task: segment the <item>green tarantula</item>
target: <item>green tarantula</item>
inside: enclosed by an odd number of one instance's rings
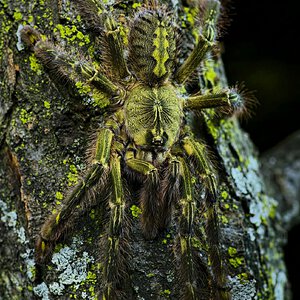
[[[205,144],[195,137],[188,116],[191,112],[200,113],[202,109],[215,108],[227,115],[242,111],[245,106],[243,97],[233,88],[227,88],[216,93],[211,92],[187,94],[185,84],[216,44],[220,4],[219,0],[208,0],[200,1],[202,6],[202,17],[200,21],[198,41],[193,50],[182,63],[178,63],[179,46],[174,18],[167,9],[153,2],[140,7],[131,21],[128,31],[128,49],[124,50],[123,42],[118,25],[112,14],[97,0],[75,0],[82,18],[86,20],[90,30],[100,38],[102,46],[101,68],[86,59],[78,59],[57,48],[51,43],[43,38],[38,31],[27,25],[21,31],[22,41],[30,48],[48,71],[65,80],[71,86],[75,87],[78,82],[94,93],[95,97],[99,94],[104,95],[109,101],[107,116],[103,124],[97,131],[95,140],[91,152],[92,160],[83,178],[68,195],[63,204],[47,220],[42,227],[36,245],[36,258],[38,263],[44,263],[51,255],[55,243],[65,234],[72,221],[78,214],[73,212],[79,208],[86,211],[91,205],[85,203],[87,192],[97,185],[96,201],[108,208],[107,224],[105,233],[101,238],[100,248],[103,253],[102,261],[103,269],[103,287],[99,299],[117,299],[126,298],[122,290],[127,279],[128,248],[127,241],[129,233],[126,214],[129,198],[125,192],[132,182],[140,182],[141,229],[146,239],[154,239],[160,231],[168,227],[173,216],[177,231],[175,250],[181,282],[181,299],[229,299],[230,295],[227,289],[218,244],[218,223],[215,210],[218,191],[217,174]],[[207,273],[202,266],[197,266],[197,252],[191,243],[196,234],[195,225],[195,215],[199,207],[205,205],[208,254],[212,273],[206,285],[201,272]],[[204,191],[201,197],[195,188],[195,177]]]

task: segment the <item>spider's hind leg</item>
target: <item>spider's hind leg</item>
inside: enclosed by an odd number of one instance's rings
[[[121,174],[121,166],[120,162],[121,158],[117,153],[112,153],[110,163],[112,190],[109,200],[109,206],[110,210],[109,215],[109,220],[107,230],[103,237],[101,238],[102,258],[104,268],[103,273],[103,279],[104,287],[102,292],[101,299],[114,300],[123,299],[123,295],[121,291],[125,289],[124,284],[125,284],[125,280],[128,276],[127,267],[128,259],[128,232],[127,219],[125,213],[125,205],[126,207],[124,191]]]
[[[61,236],[73,225],[79,214],[89,209],[92,204],[85,196],[89,188],[100,182],[100,189],[105,187],[107,183],[107,178],[108,164],[113,134],[111,130],[105,128],[100,130],[97,137],[94,161],[83,178],[75,187],[63,203],[61,207],[56,210],[47,220],[42,227],[36,243],[36,259],[38,263],[44,262],[51,254],[54,246]]]
[[[213,278],[211,285],[213,292],[213,299],[220,300],[225,300],[230,299],[230,295],[226,288],[226,277],[224,271],[224,266],[222,262],[219,242],[220,234],[216,210],[217,192],[217,181],[216,172],[211,162],[205,145],[198,141],[195,141],[193,138],[187,137],[183,140],[183,147],[187,155],[192,158],[196,166],[198,174],[200,175],[200,179],[204,186],[205,190],[205,205],[207,218],[205,230],[206,232],[206,239],[208,247],[208,254],[211,265]]]
[[[184,158],[178,156],[179,168],[177,176],[180,178],[180,194],[176,204],[179,208],[178,221],[179,233],[176,240],[175,247],[175,253],[178,264],[178,270],[181,283],[181,299],[188,300],[192,300],[209,299],[209,288],[208,290],[210,276],[207,268],[201,258],[195,245],[195,241],[199,238],[195,232],[195,220],[197,208],[197,203],[193,189],[192,174]]]

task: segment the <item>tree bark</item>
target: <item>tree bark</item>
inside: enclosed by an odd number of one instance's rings
[[[82,102],[79,97],[72,97],[62,85],[55,85],[33,54],[21,47],[18,26],[27,24],[36,25],[40,31],[62,46],[77,49],[92,56],[100,49],[93,49],[93,38],[87,34],[84,24],[70,1],[39,0],[27,1],[0,1],[0,156],[0,211],[1,217],[0,230],[0,299],[95,299],[101,285],[99,278],[101,270],[97,248],[97,240],[101,233],[97,219],[99,214],[96,208],[81,218],[71,235],[56,248],[55,253],[43,273],[41,282],[35,282],[36,272],[34,257],[34,240],[43,222],[59,202],[63,201],[64,193],[76,183],[85,164],[85,150],[90,135],[101,123],[101,110],[88,103]],[[228,285],[233,299],[289,299],[288,284],[282,250],[289,221],[282,217],[283,210],[278,210],[277,194],[272,194],[264,183],[256,151],[247,134],[242,131],[236,118],[218,120],[212,119],[210,112],[205,112],[205,141],[214,152],[219,170],[220,190],[217,208],[220,226],[222,259],[225,263]],[[138,218],[132,217],[130,276],[131,280],[129,299],[178,299],[179,287],[172,249],[176,235],[174,226],[169,234],[152,241],[146,241],[140,231]],[[178,16],[178,25],[181,29],[182,48],[179,56],[183,57],[193,48],[194,12],[196,7],[193,1],[165,1],[174,14]],[[205,61],[204,75],[199,76],[202,88],[219,88],[227,85],[220,58],[216,54]],[[115,6],[115,10],[124,14],[125,18],[130,19],[139,6],[130,1],[107,1]],[[206,257],[205,251],[200,248],[198,253]]]

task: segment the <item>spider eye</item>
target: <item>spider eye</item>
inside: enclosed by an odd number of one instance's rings
[[[163,141],[164,143],[163,138],[164,137],[159,136],[155,136],[154,138],[153,136],[152,143],[152,144],[158,146],[163,145]]]

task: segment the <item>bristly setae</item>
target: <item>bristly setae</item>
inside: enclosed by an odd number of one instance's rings
[[[220,11],[220,2],[216,0],[201,1],[202,13],[199,17],[199,32],[197,42],[192,51],[183,63],[178,63],[179,46],[174,17],[163,7],[154,2],[140,7],[128,26],[128,51],[125,51],[118,24],[113,15],[97,0],[75,0],[82,18],[86,19],[89,27],[101,40],[102,49],[101,66],[84,59],[79,59],[59,50],[50,42],[42,38],[38,30],[26,25],[21,32],[22,41],[33,51],[47,71],[65,80],[68,85],[75,87],[85,87],[94,98],[101,94],[104,100],[109,102],[108,116],[101,127],[97,129],[95,141],[91,151],[92,159],[83,178],[68,195],[62,205],[47,220],[42,227],[36,245],[36,261],[42,264],[50,257],[55,244],[66,232],[78,214],[78,206],[87,211],[91,205],[86,199],[86,195],[93,186],[97,185],[97,194],[102,195],[105,191],[110,190],[106,199],[97,198],[109,211],[106,234],[102,235],[100,248],[103,255],[103,287],[99,299],[117,299],[126,298],[121,289],[129,279],[126,275],[128,261],[126,209],[128,202],[124,186],[130,184],[132,180],[140,182],[141,229],[146,239],[154,239],[160,231],[168,227],[173,216],[178,231],[174,249],[181,286],[181,299],[230,299],[230,293],[226,287],[226,277],[224,273],[219,248],[219,231],[215,207],[218,193],[218,177],[205,144],[196,138],[187,116],[191,112],[197,112],[201,117],[201,109],[219,109],[219,116],[230,115],[244,110],[244,100],[234,87],[214,92],[210,91],[187,94],[185,84],[216,44]],[[210,270],[204,267],[192,242],[198,233],[194,226],[196,214],[203,205],[205,207],[207,251],[210,263]],[[202,188],[205,196],[201,197],[195,189],[195,179]]]

